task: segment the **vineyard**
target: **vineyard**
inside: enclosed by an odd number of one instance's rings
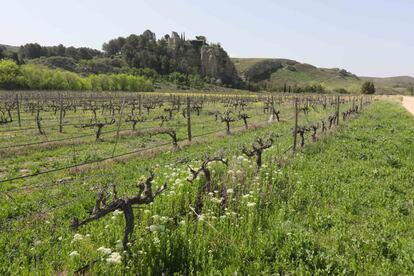
[[[262,241],[256,239],[270,227],[269,214],[276,211],[279,220],[288,223],[284,215],[275,209],[280,204],[289,204],[298,215],[308,203],[304,199],[296,198],[294,187],[301,183],[299,172],[286,169],[291,160],[302,159],[302,149],[314,143],[320,145],[342,125],[346,125],[369,109],[373,99],[367,96],[265,94],[249,95],[133,93],[15,92],[3,92],[0,99],[0,207],[0,246],[5,253],[0,261],[1,274],[60,273],[115,273],[147,274],[176,273],[192,274],[198,271],[208,274],[220,271],[251,273],[265,269],[272,272],[312,270],[327,273],[337,273],[341,265],[335,262],[308,240],[297,240],[298,244],[290,244],[292,252],[284,251],[272,261],[282,257],[292,261],[287,264],[279,260],[280,269],[261,267],[253,257],[254,247]],[[276,234],[271,246],[282,249],[290,238],[281,232]],[[241,249],[236,245],[245,235],[249,236]],[[320,222],[325,228],[330,222],[324,217]],[[240,258],[248,262],[245,266],[240,266]],[[291,179],[298,179],[295,185],[290,185]]]

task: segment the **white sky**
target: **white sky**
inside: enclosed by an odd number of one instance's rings
[[[152,30],[159,37],[172,31],[185,32],[187,37],[204,34],[212,42],[220,42],[232,57],[280,57],[293,59],[323,67],[335,67],[344,68],[359,75],[379,76],[414,75],[414,37],[411,30],[414,25],[414,1],[408,0],[298,0],[294,1],[266,0],[247,1],[243,0],[114,0],[1,0],[0,9],[0,43],[14,45],[36,42],[43,45],[56,45],[61,43],[67,46],[85,46],[100,49],[103,43],[118,36],[126,36],[132,33],[140,34],[147,29]]]

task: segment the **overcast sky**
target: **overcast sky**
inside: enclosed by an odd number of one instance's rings
[[[408,0],[272,0],[150,0],[7,0],[0,2],[0,44],[19,45],[29,42],[37,42],[43,45],[56,45],[61,43],[67,46],[84,46],[101,49],[102,44],[112,38],[128,35],[132,33],[139,34],[149,28],[159,37],[172,31],[185,32],[187,39],[196,35],[204,35],[212,42],[220,42],[232,57],[280,57],[293,59],[323,67],[335,67],[344,68],[359,75],[377,76],[414,75],[414,0]]]

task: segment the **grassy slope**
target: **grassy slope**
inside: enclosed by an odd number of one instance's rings
[[[345,88],[350,91],[355,92],[359,92],[362,82],[366,80],[374,81],[379,93],[403,94],[407,93],[407,88],[414,87],[414,78],[408,76],[404,76],[387,78],[360,77],[359,79],[353,76],[348,76],[344,77],[339,74],[337,69],[318,68],[310,65],[298,63],[293,66],[297,71],[291,71],[286,68],[286,65],[272,74],[269,80],[272,85],[281,87],[286,83],[289,85],[303,85],[316,83],[320,83],[329,89],[340,88]],[[260,62],[269,59],[261,58],[232,58],[238,71],[242,75],[251,67]],[[283,59],[273,59],[276,61],[290,61]]]
[[[348,76],[344,77],[339,74],[339,69],[318,68],[314,66],[297,62],[292,60],[282,59],[271,59],[277,62],[281,62],[284,67],[272,73],[269,80],[273,87],[282,87],[286,83],[289,85],[297,85],[301,86],[309,84],[314,84],[321,83],[329,89],[340,88],[346,88],[349,90],[358,90],[361,84],[361,80],[354,76]],[[261,62],[269,59],[261,58],[233,58],[233,60],[239,73],[243,76],[251,67]],[[288,69],[289,64],[296,71],[293,71]]]
[[[405,94],[407,93],[407,89],[412,89],[408,91],[409,95],[414,93],[414,78],[409,76],[398,76],[396,77],[381,78],[367,77],[361,77],[361,79],[366,80],[373,81],[377,87],[378,87],[380,92],[383,91],[391,91],[396,94]]]
[[[302,158],[296,158],[288,168],[291,176],[290,183],[297,181],[293,186],[293,195],[287,204],[290,208],[287,215],[299,237],[306,237],[308,242],[314,246],[313,252],[325,257],[338,271],[357,272],[364,274],[406,274],[413,270],[414,243],[412,238],[414,226],[413,202],[414,188],[412,177],[414,148],[412,141],[414,122],[413,117],[396,104],[380,103],[371,108],[370,112],[364,115],[348,127],[339,135],[334,138],[312,146],[306,150]]]

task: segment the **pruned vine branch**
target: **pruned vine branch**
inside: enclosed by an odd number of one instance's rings
[[[99,219],[116,210],[120,210],[123,211],[125,222],[125,227],[123,241],[123,246],[126,251],[128,240],[133,233],[134,223],[134,215],[132,207],[134,205],[139,205],[148,204],[154,201],[154,199],[166,189],[166,183],[154,192],[152,190],[152,182],[154,179],[154,174],[152,171],[144,182],[138,184],[139,191],[135,196],[131,197],[118,198],[115,191],[114,197],[110,203],[107,203],[109,199],[109,193],[105,192],[100,192],[94,206],[92,214],[80,222],[78,218],[73,218],[71,225],[71,229],[76,229],[83,225]]]

